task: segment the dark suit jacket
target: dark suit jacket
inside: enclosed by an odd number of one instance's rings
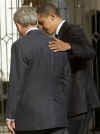
[[[8,95],[7,114],[7,118],[14,119],[12,118],[16,119],[16,130],[38,130],[52,128],[61,127],[65,127],[67,124],[67,120],[66,118],[68,109],[67,108],[69,99],[71,80],[71,75],[69,63],[67,59],[67,53],[61,52],[59,52],[55,53],[48,49],[48,41],[50,41],[50,39],[39,31],[40,30],[34,30],[36,31],[31,31],[25,36],[14,43],[12,47],[11,65],[10,82],[10,86],[8,90]]]
[[[91,64],[91,62],[95,56],[95,52],[92,46],[85,35],[82,29],[78,25],[68,24],[66,21],[62,26],[59,33],[58,38],[66,42],[69,42],[71,46],[71,51],[68,52],[72,73],[72,82],[73,80],[72,89],[72,93],[70,106],[69,115],[72,116],[83,113],[88,111],[90,107],[93,108],[99,107],[100,105],[99,99],[97,93],[96,94],[96,89],[94,81],[92,77]]]

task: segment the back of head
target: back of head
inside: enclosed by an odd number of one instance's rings
[[[16,23],[23,25],[21,26],[27,27],[29,25],[36,25],[37,23],[37,15],[35,9],[31,7],[27,6],[22,6],[24,7],[18,8],[19,9],[15,12],[14,17],[15,24]]]
[[[58,9],[54,4],[50,3],[45,3],[47,4],[44,4],[38,7],[37,9],[37,13],[42,16],[48,16],[52,13],[55,14],[55,15],[60,17],[60,14]]]

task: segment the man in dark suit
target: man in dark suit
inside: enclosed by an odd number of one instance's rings
[[[95,52],[83,31],[78,25],[73,25],[66,22],[68,21],[63,20],[59,14],[59,12],[53,4],[48,4],[40,6],[37,10],[38,18],[38,21],[42,29],[44,30],[48,33],[52,35],[52,34],[56,36],[55,40],[49,43],[49,48],[55,52],[60,51],[67,51],[65,52],[69,54],[68,55],[70,62],[72,74],[72,91],[70,103],[69,107],[69,119],[70,123],[69,128],[69,133],[72,134],[80,134],[87,133],[88,125],[88,116],[89,110],[93,109],[100,106],[100,103],[96,92],[96,88],[93,80],[91,76],[92,76],[90,72],[90,64],[93,59],[95,55]]]
[[[55,53],[51,51],[48,47],[48,43],[51,39],[40,31],[37,27],[37,16],[33,8],[29,7],[22,7],[17,10],[14,16],[14,20],[16,24],[18,30],[22,37],[15,42],[12,46],[11,55],[11,61],[10,82],[10,86],[8,90],[7,116],[7,120],[6,122],[9,130],[14,134],[14,128],[17,134],[37,134],[35,133],[42,134],[46,133],[51,134],[61,134],[63,133],[68,134],[67,128],[68,124],[67,116],[70,92],[71,80],[71,75],[69,63],[67,59],[67,54],[63,52],[59,52]]]

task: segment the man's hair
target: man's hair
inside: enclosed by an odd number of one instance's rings
[[[36,10],[39,15],[44,16],[49,16],[51,14],[49,13],[54,13],[55,15],[60,16],[59,10],[54,4],[50,3],[45,3],[47,4],[44,4],[38,7],[37,10]]]
[[[29,25],[36,25],[37,23],[37,15],[35,9],[32,7],[26,6],[22,6],[24,7],[18,8],[19,9],[15,12],[14,17],[15,24],[16,23],[23,25],[21,26],[27,27]]]

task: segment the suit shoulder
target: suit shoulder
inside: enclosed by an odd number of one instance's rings
[[[64,28],[65,30],[70,31],[81,31],[82,33],[83,29],[80,25],[77,24],[65,23]]]
[[[47,36],[42,32],[38,30],[37,31],[33,31],[29,34],[23,37],[21,41],[19,42],[24,46],[29,44],[26,43],[29,43],[33,45],[33,41],[35,46],[38,42],[38,44],[42,44],[44,41],[48,41],[49,39],[49,37]]]
[[[15,49],[15,48],[19,43],[19,39],[14,42],[13,43],[11,47],[11,49]]]
[[[15,48],[23,48],[24,45],[25,47],[25,43],[26,45],[29,40],[25,35],[25,37],[21,37],[12,44],[12,49]]]
[[[65,33],[66,31],[68,36],[69,34],[69,37],[76,39],[82,38],[80,39],[86,39],[87,41],[87,37],[85,32],[83,28],[79,25],[73,24],[69,24],[69,29],[66,30]]]

